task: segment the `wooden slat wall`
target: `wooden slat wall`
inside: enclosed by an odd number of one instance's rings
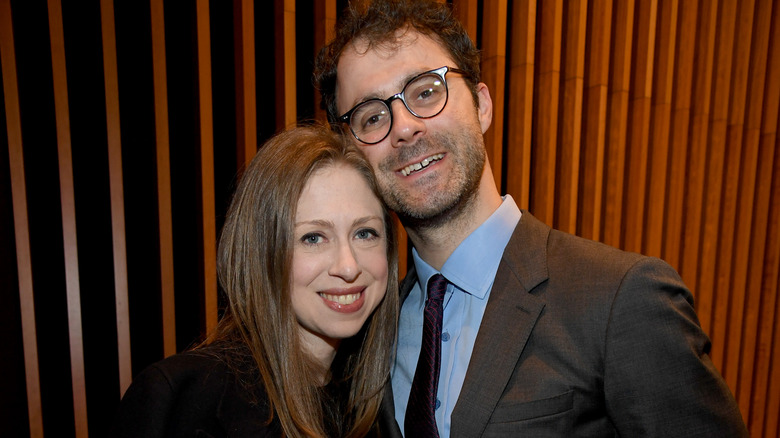
[[[164,23],[164,10],[162,0],[150,0],[150,20],[152,47],[155,126],[155,135],[157,170],[157,194],[160,270],[162,340],[164,356],[166,357],[176,353],[176,334],[173,259],[171,187],[168,105]]]
[[[757,175],[758,197],[754,211],[760,222],[754,228],[751,240],[757,248],[751,255],[754,261],[763,259],[765,263],[751,263],[747,290],[760,291],[758,309],[754,310],[758,319],[756,355],[754,359],[755,373],[751,374],[746,366],[744,375],[753,378],[752,385],[744,384],[743,388],[753,388],[739,392],[740,406],[748,404],[749,420],[754,436],[768,436],[764,431],[778,431],[777,419],[780,408],[780,377],[777,370],[780,357],[780,348],[775,348],[780,326],[777,322],[778,314],[778,264],[780,260],[780,229],[777,225],[780,217],[780,159],[777,134],[780,99],[780,75],[766,74],[765,110],[761,116],[759,170]],[[767,72],[777,72],[780,68],[780,26],[776,25],[780,20],[780,8],[774,7],[771,13],[773,26],[769,34],[769,53],[767,63]],[[763,257],[759,255],[763,250]]]
[[[238,161],[236,166],[241,169],[248,165],[257,150],[257,127],[255,122],[257,117],[256,102],[256,88],[255,73],[256,69],[254,31],[254,3],[250,0],[235,0],[234,14],[235,31],[236,87],[236,121]]]
[[[135,27],[134,44],[118,44],[123,19],[110,0],[84,2],[98,13],[79,17],[62,10],[60,0],[0,0],[0,47],[5,115],[2,151],[10,159],[0,175],[11,183],[2,195],[13,200],[15,249],[2,249],[10,261],[0,269],[13,271],[20,327],[6,336],[22,339],[16,368],[0,360],[4,374],[23,382],[24,392],[0,395],[26,401],[28,418],[0,416],[14,436],[104,435],[111,416],[92,412],[100,406],[114,407],[133,375],[153,360],[176,353],[199,339],[177,339],[177,333],[204,333],[215,326],[219,311],[215,259],[218,228],[227,205],[219,195],[230,191],[238,175],[268,134],[268,120],[276,131],[312,114],[302,114],[301,98],[311,99],[314,118],[325,118],[308,78],[312,65],[297,47],[319,47],[329,38],[343,1],[241,0],[174,5],[155,0],[133,6],[148,21]],[[780,437],[780,157],[777,130],[780,119],[780,8],[774,0],[601,0],[561,1],[451,0],[455,13],[483,51],[483,76],[494,102],[494,124],[485,137],[489,158],[501,189],[549,225],[621,248],[663,258],[677,269],[693,292],[701,324],[713,341],[712,357],[738,401],[753,437]],[[99,21],[102,62],[104,116],[93,123],[106,134],[108,189],[106,221],[112,232],[113,282],[104,293],[115,296],[114,307],[99,310],[115,315],[103,348],[115,349],[116,366],[89,367],[89,352],[98,347],[82,340],[83,275],[89,275],[77,249],[94,237],[75,232],[81,190],[72,180],[89,180],[91,176],[69,174],[81,158],[71,154],[69,98],[71,78],[80,71],[78,49],[68,46],[68,30],[91,18]],[[61,200],[62,279],[44,293],[33,286],[48,268],[36,264],[35,254],[48,250],[35,243],[35,217],[28,216],[28,185],[54,184]],[[127,178],[139,178],[124,158],[135,158],[146,145],[126,143],[123,135],[130,131],[147,131],[156,172],[146,176],[157,198],[147,214],[157,235],[144,237],[145,256],[156,259],[157,273],[140,272],[131,248],[135,244],[127,205],[139,190]],[[34,293],[58,297],[67,334],[71,382],[58,387],[40,370],[39,357],[56,346],[37,332]],[[36,113],[24,111],[32,85],[16,75],[26,67],[28,45],[16,36],[27,21],[46,26],[49,51],[36,57],[51,59],[51,79],[33,86],[51,90],[51,100]],[[60,175],[42,182],[26,179],[25,172],[35,168],[34,146],[22,143],[33,129],[50,131]],[[188,260],[174,229],[196,229],[197,265],[175,265],[173,260]],[[140,76],[126,73],[127,47],[134,47],[149,63]],[[145,85],[149,106],[131,106],[123,90]],[[89,382],[117,381],[119,388],[109,400],[90,390]],[[179,82],[192,80],[193,109],[182,108]],[[54,413],[60,390],[74,402],[65,416]],[[130,117],[151,112],[147,125],[127,125]],[[181,29],[191,29],[189,47],[181,47]],[[190,174],[199,181],[193,187],[175,184]],[[179,74],[189,68],[191,78],[171,77],[171,61]],[[232,66],[216,61],[221,53],[232,53]],[[192,309],[201,309],[196,327],[189,327]],[[225,127],[221,114],[235,115]],[[401,255],[408,250],[403,234]],[[186,228],[195,216],[197,228]],[[269,42],[265,29],[275,29]]]
[[[485,21],[491,24],[483,27],[482,40],[482,75],[484,80],[493,86],[492,99],[494,113],[500,114],[504,112],[504,100],[506,61],[506,24],[507,4],[506,0],[486,2],[483,12]],[[503,154],[503,121],[501,117],[497,117],[485,134],[485,146],[487,150],[487,155],[492,167],[496,183],[500,184],[502,172]]]
[[[67,306],[70,361],[75,433],[78,438],[88,436],[86,390],[81,299],[76,221],[73,163],[68,95],[66,73],[62,7],[59,0],[48,0],[54,95],[59,167],[59,182],[61,202]]]
[[[121,151],[120,123],[117,66],[116,41],[113,3],[108,0],[101,0],[101,15],[105,80],[109,167],[113,248],[118,354],[120,393],[124,393],[132,380],[128,296],[124,200],[123,173]]]
[[[0,5],[0,61],[2,65],[4,104],[6,119],[7,146],[9,157],[9,177],[11,185],[15,237],[17,278],[20,307],[26,390],[19,398],[26,397],[28,418],[27,424],[21,424],[17,430],[27,430],[30,437],[38,438],[43,436],[43,426],[38,349],[30,241],[28,222],[28,209],[24,159],[22,147],[22,129],[20,115],[15,46],[10,4],[10,0],[1,0]]]
[[[196,7],[197,31],[197,54],[199,98],[200,152],[200,201],[202,228],[202,248],[203,280],[205,288],[203,305],[206,331],[210,332],[216,327],[217,321],[216,237],[214,171],[214,143],[213,120],[210,21],[209,0],[198,0]]]

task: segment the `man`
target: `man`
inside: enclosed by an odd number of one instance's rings
[[[478,51],[445,5],[426,1],[378,0],[359,10],[351,8],[338,24],[334,41],[320,51],[315,67],[315,78],[331,123],[347,127],[375,170],[384,200],[398,214],[412,242],[414,263],[401,287],[402,304],[397,355],[391,378],[396,421],[406,436],[630,436],[748,436],[734,398],[707,355],[711,346],[694,313],[691,295],[674,270],[660,260],[632,254],[550,229],[525,211],[521,212],[509,194],[501,198],[488,163],[482,135],[492,123],[492,103],[488,88],[480,79]],[[438,287],[447,288],[440,302]],[[443,307],[443,323],[436,314]]]

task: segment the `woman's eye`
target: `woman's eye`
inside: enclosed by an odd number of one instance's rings
[[[359,239],[370,239],[378,237],[379,235],[375,230],[371,229],[362,229],[357,231],[356,236]]]
[[[323,238],[321,235],[317,234],[305,234],[301,239],[301,240],[304,244],[308,244],[312,245],[317,244],[322,242]]]

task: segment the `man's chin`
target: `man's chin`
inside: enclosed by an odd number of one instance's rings
[[[395,210],[402,224],[406,227],[413,229],[432,229],[439,228],[445,225],[460,214],[463,209],[460,200],[456,199],[449,202],[441,203],[427,203],[423,206],[404,205]]]

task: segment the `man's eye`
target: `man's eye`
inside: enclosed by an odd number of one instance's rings
[[[368,126],[376,123],[380,120],[381,116],[380,114],[375,114],[370,117],[369,116],[364,124],[364,125]]]
[[[423,90],[419,93],[418,98],[420,100],[424,100],[429,98],[433,96],[435,92],[432,88],[428,88]]]
[[[365,129],[369,129],[375,126],[382,124],[385,119],[386,115],[386,110],[381,112],[377,112],[372,114],[367,114],[361,118],[362,122],[361,121],[361,126]]]

